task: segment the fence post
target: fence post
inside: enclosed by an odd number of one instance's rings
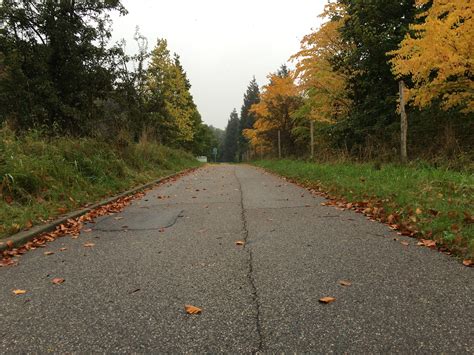
[[[281,158],[281,134],[279,129],[278,131],[278,156],[280,160]]]
[[[407,161],[407,127],[408,129],[407,117],[405,109],[405,100],[404,91],[405,87],[404,82],[402,79],[399,83],[400,106],[401,124],[401,159],[402,163],[406,163]]]

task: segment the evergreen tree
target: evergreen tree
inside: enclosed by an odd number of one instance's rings
[[[259,103],[260,99],[259,96],[260,94],[259,87],[256,81],[255,77],[253,77],[248,86],[244,98],[243,104],[241,108],[240,122],[239,131],[240,131],[239,138],[239,160],[242,161],[243,155],[247,152],[248,148],[248,139],[244,136],[243,131],[246,129],[251,129],[256,120],[254,112],[250,112],[250,108],[255,104]]]
[[[408,30],[409,26],[414,20],[416,10],[415,6],[415,0],[395,0],[377,1],[355,0],[339,0],[345,7],[348,15],[341,29],[342,38],[353,45],[338,54],[334,62],[337,69],[341,68],[350,74],[349,87],[350,98],[353,102],[353,107],[347,120],[337,127],[343,130],[346,137],[345,142],[349,147],[355,143],[363,144],[367,135],[381,135],[389,133],[386,127],[398,120],[395,109],[397,104],[398,83],[392,73],[388,59],[387,52],[396,49]]]
[[[235,162],[237,158],[238,148],[239,132],[240,134],[239,128],[240,124],[238,114],[235,108],[230,115],[225,132],[225,135],[223,147],[223,160],[229,162]]]

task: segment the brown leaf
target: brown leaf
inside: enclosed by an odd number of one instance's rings
[[[87,247],[91,247],[95,246],[95,244],[90,242],[86,243],[82,246]]]
[[[353,284],[349,281],[345,280],[340,280],[339,283],[340,285],[345,286],[350,286]]]
[[[61,284],[65,282],[65,279],[61,278],[53,278],[52,283],[57,284]]]
[[[15,295],[22,295],[26,293],[28,291],[20,289],[16,289],[12,291]]]
[[[434,248],[436,247],[436,241],[432,240],[422,239],[420,241],[425,247]]]
[[[28,220],[25,225],[25,228],[29,229],[32,228],[33,224],[31,220]]]
[[[387,217],[387,221],[389,224],[393,224],[396,220],[395,216],[392,214],[391,214]]]
[[[320,298],[319,301],[321,303],[328,304],[335,301],[337,299],[333,297],[322,297],[324,298]]]
[[[418,207],[415,211],[415,212],[417,215],[421,215],[422,214],[422,210],[419,208]]]
[[[120,220],[124,218],[123,216],[117,216],[119,217],[114,217],[115,220]]]
[[[89,233],[93,230],[90,228],[86,229],[84,229],[83,232],[88,233]]]
[[[238,240],[240,241],[236,241],[235,244],[239,246],[242,246],[246,243],[244,241]]]
[[[13,241],[9,240],[6,242],[7,247],[10,249],[12,249],[14,246]]]
[[[465,259],[467,260],[463,260],[463,265],[469,267],[473,267],[474,265],[474,260],[470,259]]]
[[[401,241],[401,244],[405,246],[409,246],[409,242],[403,241]]]
[[[48,255],[52,255],[55,253],[51,251],[47,251],[43,253],[45,254],[43,255],[50,256]]]
[[[67,212],[67,208],[63,207],[61,207],[57,209],[58,212],[62,214],[66,213]]]
[[[5,200],[7,204],[11,204],[13,201],[13,200],[12,196],[7,196],[6,195]]]
[[[201,308],[190,305],[185,305],[185,310],[187,314],[199,314],[203,311],[202,310]]]

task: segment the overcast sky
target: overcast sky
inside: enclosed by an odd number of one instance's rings
[[[255,76],[260,87],[266,83],[266,76],[288,60],[291,55],[298,51],[301,38],[321,23],[317,16],[322,10],[327,0],[141,0],[123,0],[122,2],[129,12],[125,17],[113,16],[114,24],[113,41],[123,38],[127,41],[127,51],[131,53],[137,49],[133,40],[134,28],[138,25],[142,34],[148,38],[150,50],[154,45],[157,38],[166,38],[171,51],[179,54],[192,86],[191,91],[204,122],[220,128],[225,128],[231,111],[235,107],[240,112],[244,93],[250,80]]]

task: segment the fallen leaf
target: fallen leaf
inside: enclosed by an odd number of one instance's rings
[[[319,301],[321,303],[328,304],[335,301],[336,299],[337,298],[329,297],[322,297],[324,298],[320,298]]]
[[[409,242],[403,241],[400,243],[405,246],[409,246]]]
[[[185,310],[187,314],[200,314],[202,311],[202,309],[191,305],[185,305]]]
[[[61,278],[53,278],[52,283],[57,284],[61,284],[65,282],[65,279]]]
[[[33,224],[31,220],[28,220],[25,225],[25,228],[30,229],[33,225]]]
[[[89,243],[86,243],[82,246],[87,247],[92,247],[96,245],[93,243],[87,242]]]
[[[114,217],[115,220],[120,220],[124,218],[125,217],[119,216],[118,217]]]
[[[58,212],[62,214],[67,212],[67,208],[61,207],[57,209]]]
[[[83,232],[88,233],[89,233],[93,230],[90,228],[86,229],[84,229]]]
[[[13,241],[9,240],[6,242],[7,247],[10,249],[12,249],[14,246]]]
[[[340,285],[345,286],[350,286],[353,284],[349,281],[345,280],[340,280],[339,283]]]
[[[65,247],[63,247],[58,250],[60,251],[64,251],[68,249]]]
[[[235,242],[236,245],[241,246],[245,244],[245,242],[243,241],[239,241],[241,240]]]
[[[436,241],[432,240],[422,239],[419,241],[426,247],[432,248],[436,247]]]
[[[52,255],[55,253],[51,251],[46,251],[45,253],[44,251],[44,255],[49,256],[47,255]]]
[[[470,267],[474,266],[474,261],[470,259],[465,259],[467,260],[463,260],[463,265],[469,267]]]
[[[422,210],[419,208],[417,208],[415,212],[417,215],[421,215],[422,214]]]
[[[28,291],[20,289],[16,289],[12,291],[15,295],[21,295],[26,293]]]

